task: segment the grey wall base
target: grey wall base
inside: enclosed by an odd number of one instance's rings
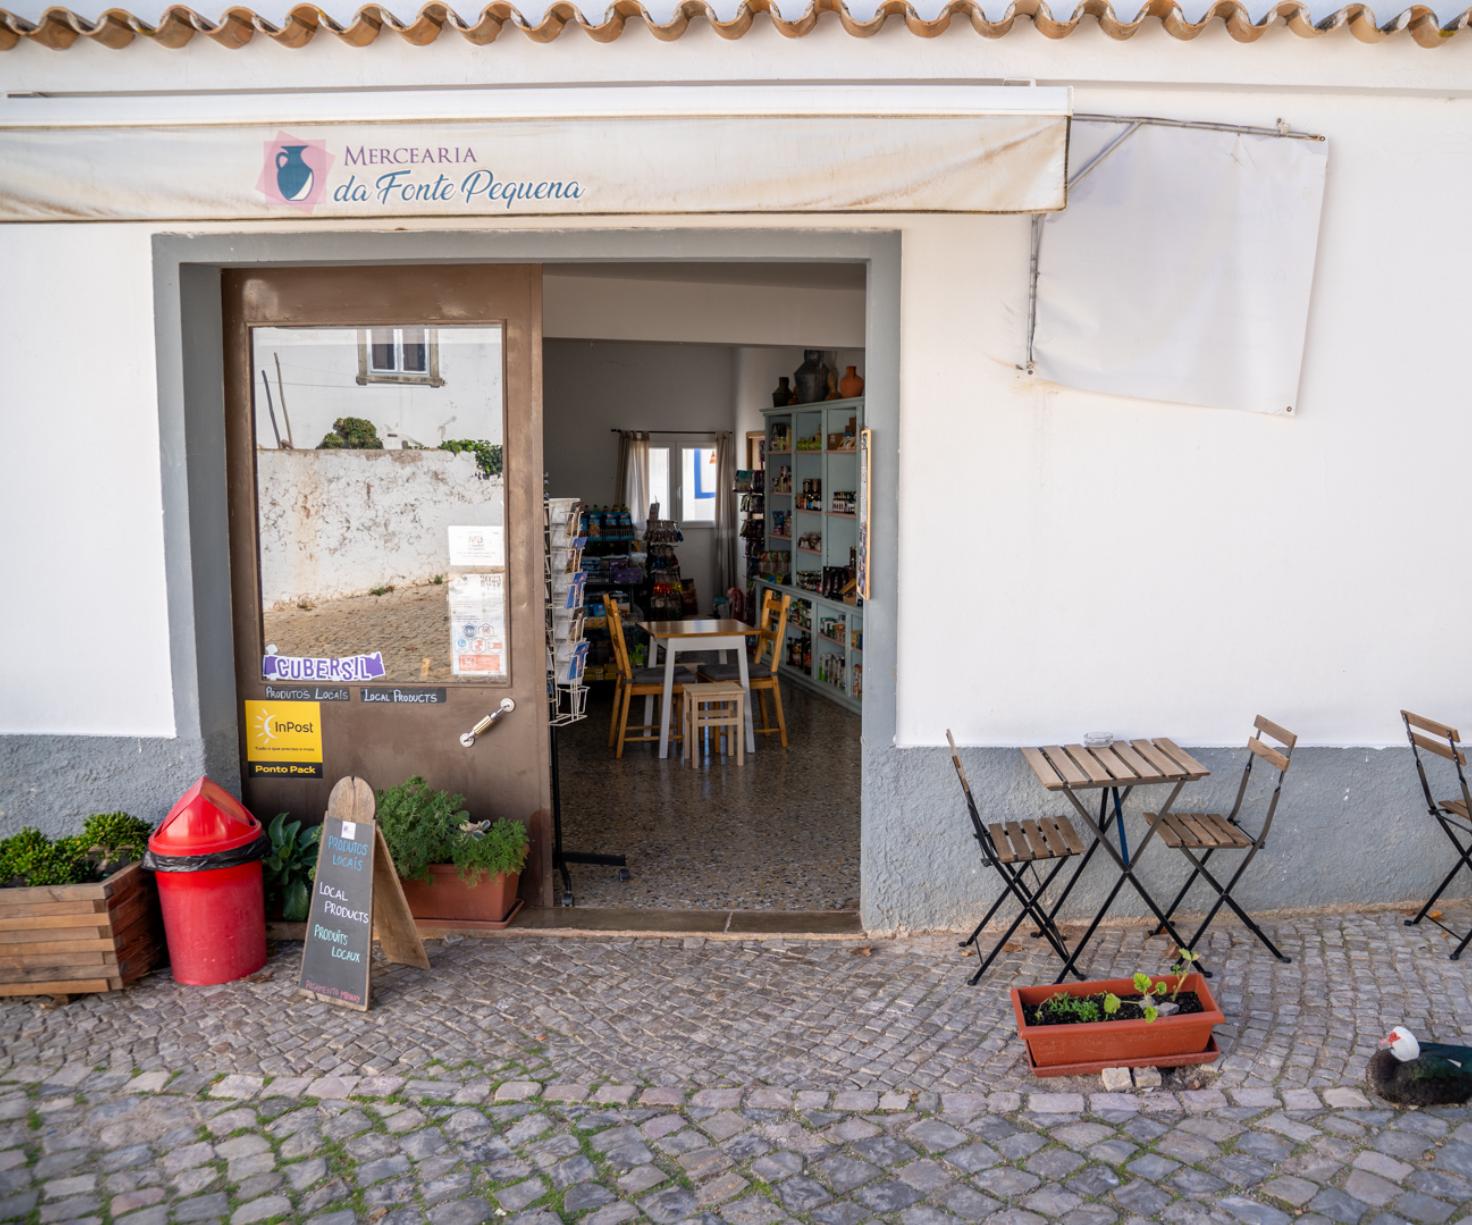
[[[53,837],[77,833],[88,814],[121,810],[154,823],[165,815],[175,799],[203,773],[238,793],[238,748],[233,736],[212,742],[184,739],[12,735],[0,737],[0,836],[30,825]]]
[[[1233,893],[1247,910],[1424,901],[1456,860],[1449,842],[1426,810],[1409,749],[1302,748],[1295,753],[1270,838]],[[940,748],[866,750],[862,878],[863,920],[870,932],[968,928],[981,918],[1002,887],[999,874],[985,865],[974,840],[948,750]],[[962,749],[962,760],[985,821],[1071,813],[1066,797],[1045,793],[1015,748]],[[1225,813],[1231,808],[1246,749],[1191,749],[1214,772],[1210,778],[1184,788],[1176,807]],[[1166,904],[1188,875],[1184,857],[1155,838],[1140,861],[1140,876],[1156,900]],[[1115,865],[1099,851],[1064,908],[1069,916],[1092,916],[1117,876]],[[1144,832],[1138,813],[1164,799],[1164,787],[1132,795],[1127,808],[1132,846]],[[1266,803],[1263,772],[1255,770],[1253,792],[1244,811],[1244,825],[1255,832]],[[1110,913],[1123,916],[1148,913],[1127,883]],[[1199,882],[1185,905],[1199,912],[1214,899],[1208,887]],[[1447,899],[1470,896],[1472,874],[1463,873],[1448,891]],[[1221,853],[1211,863],[1231,862],[1235,856]],[[1016,911],[1010,905],[1002,911],[1008,921]]]

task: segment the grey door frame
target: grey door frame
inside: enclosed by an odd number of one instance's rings
[[[872,807],[895,763],[883,760],[896,751],[897,586],[900,305],[901,236],[894,231],[811,229],[605,229],[395,233],[333,229],[325,223],[307,232],[262,231],[154,235],[152,247],[165,564],[176,738],[199,745],[204,770],[227,785],[238,786],[237,721],[230,594],[223,379],[223,327],[220,278],[223,269],[278,265],[625,262],[858,262],[866,265],[866,425],[874,430],[873,487],[877,490],[871,526],[873,592],[865,610],[865,681],[862,708],[862,858],[883,842],[869,835],[882,816]]]

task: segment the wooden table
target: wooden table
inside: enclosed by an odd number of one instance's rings
[[[745,639],[759,635],[759,628],[738,620],[704,618],[700,619],[646,621],[637,623],[650,637],[650,666],[656,666],[659,649],[664,648],[665,668],[659,751],[660,759],[668,756],[676,658],[681,651],[715,651],[721,653],[722,662],[726,662],[725,652],[736,651],[741,686],[747,693],[745,708],[745,731],[747,752],[754,752],[756,748]],[[653,698],[645,700],[647,712]],[[653,715],[650,710],[646,715],[646,724]]]
[[[1093,842],[1049,914],[1055,916],[1097,849],[1101,844],[1116,863],[1121,873],[1081,940],[1076,944],[1057,981],[1061,982],[1073,967],[1126,881],[1130,882],[1178,948],[1187,946],[1135,875],[1134,869],[1140,855],[1169,816],[1171,807],[1186,783],[1209,776],[1210,770],[1167,737],[1113,742],[1108,745],[1053,745],[1022,749],[1024,757],[1046,790],[1063,793],[1093,836]],[[1170,785],[1171,789],[1134,853],[1130,853],[1122,805],[1136,786]],[[1079,797],[1079,793],[1097,788],[1101,793],[1096,817]],[[1108,838],[1111,824],[1115,827],[1119,844],[1117,849]]]

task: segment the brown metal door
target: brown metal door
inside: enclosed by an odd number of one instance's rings
[[[418,267],[328,267],[229,272],[224,277],[231,569],[244,800],[263,821],[282,811],[316,822],[337,779],[358,774],[380,790],[414,775],[463,796],[473,819],[509,817],[527,822],[533,847],[520,893],[533,905],[551,899],[541,432],[541,269],[535,266],[441,265]],[[460,737],[506,699],[516,705],[470,748]]]

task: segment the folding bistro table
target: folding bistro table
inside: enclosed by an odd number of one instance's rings
[[[644,621],[638,624],[650,637],[650,666],[656,665],[658,651],[662,648],[665,654],[665,669],[659,757],[668,757],[674,677],[677,657],[681,651],[721,651],[721,662],[726,662],[725,652],[736,652],[740,684],[747,694],[745,706],[745,731],[747,752],[756,750],[746,646],[746,639],[760,634],[759,628],[736,619],[699,619]],[[646,711],[652,703],[652,698],[647,698]]]
[[[1064,794],[1094,839],[1049,913],[1050,922],[1058,912],[1098,847],[1102,845],[1118,866],[1120,874],[1080,941],[1074,946],[1056,981],[1061,982],[1073,970],[1080,956],[1125,883],[1129,882],[1179,948],[1187,945],[1135,875],[1135,865],[1168,814],[1185,783],[1205,777],[1211,772],[1167,737],[1116,742],[1099,746],[1072,745],[1022,749],[1023,755],[1046,790]],[[1124,819],[1123,804],[1135,787],[1170,784],[1171,790],[1158,810],[1159,814],[1131,855]],[[1079,796],[1088,790],[1101,792],[1096,816]],[[1111,824],[1116,830],[1118,849],[1109,839]]]

